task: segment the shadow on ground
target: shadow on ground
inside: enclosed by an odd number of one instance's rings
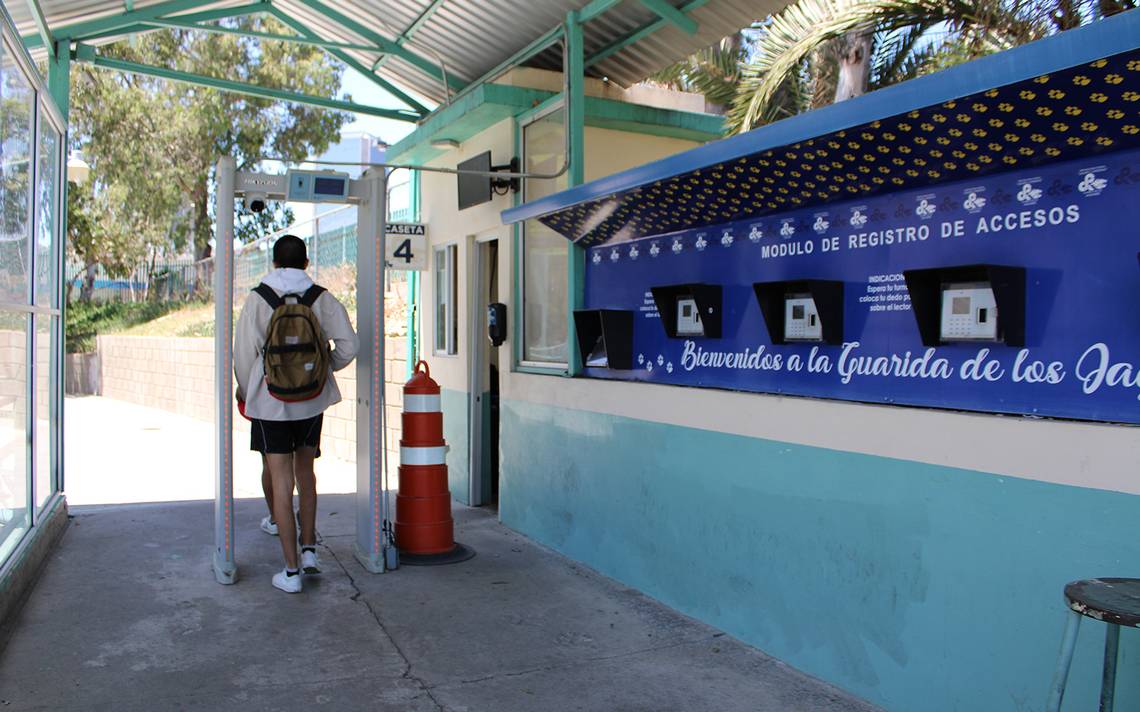
[[[353,516],[351,495],[322,495],[318,525],[324,574],[306,580],[304,593],[290,597],[270,587],[270,576],[281,567],[279,543],[256,527],[265,504],[253,498],[237,502],[239,583],[225,588],[211,575],[212,502],[79,507],[59,549],[54,553],[0,656],[0,708],[7,710],[401,710],[499,711],[520,710],[740,710],[767,711],[872,710],[870,706],[543,548],[497,523],[489,512],[456,506],[457,538],[479,551],[475,559],[451,567],[408,567],[383,575],[368,575],[351,557]]]

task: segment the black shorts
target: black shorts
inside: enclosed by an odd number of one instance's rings
[[[323,418],[323,413],[312,418],[295,421],[275,421],[251,419],[251,449],[265,454],[291,454],[302,448],[312,448],[317,450],[317,457],[320,453],[319,447]]]

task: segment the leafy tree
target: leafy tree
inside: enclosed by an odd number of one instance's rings
[[[149,253],[192,249],[197,258],[209,256],[213,228],[211,176],[218,157],[234,155],[240,169],[254,169],[265,156],[297,161],[325,150],[348,119],[347,114],[242,95],[140,75],[122,74],[79,64],[72,73],[72,133],[92,168],[91,184],[69,191],[69,218],[77,221],[69,231],[73,249],[89,269],[101,263],[116,277],[126,273]],[[225,34],[163,29],[100,49],[105,55],[133,62],[319,96],[337,96],[344,68],[315,47]],[[288,224],[292,217],[278,205],[257,216],[243,216],[235,222],[236,237],[247,242]],[[272,18],[249,17],[226,21],[229,27],[289,35],[289,30]]]

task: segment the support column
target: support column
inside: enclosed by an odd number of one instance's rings
[[[67,215],[68,186],[66,164],[70,153],[69,146],[70,43],[65,40],[56,43],[54,56],[48,56],[48,90],[53,102],[59,111],[64,131],[62,138],[63,149],[58,212],[57,210],[58,234],[53,245],[56,277],[54,302],[53,306],[60,309],[61,317],[53,321],[53,334],[56,347],[52,354],[52,381],[50,389],[54,407],[53,425],[50,432],[51,450],[55,455],[54,473],[58,480],[58,491],[65,492],[64,449],[63,434],[64,420],[63,394],[65,379],[65,353],[66,271]]]
[[[566,129],[568,133],[569,155],[568,188],[580,185],[584,182],[584,166],[585,158],[584,135],[585,105],[584,98],[584,49],[581,25],[578,10],[567,13],[565,38],[566,46],[566,60],[564,69],[567,73],[567,95],[564,99]],[[579,349],[575,333],[574,311],[581,308],[583,302],[585,261],[583,248],[571,242],[567,249],[567,318],[566,331],[567,376],[575,376],[581,372]]]
[[[233,471],[233,335],[234,193],[235,187],[236,161],[231,157],[222,157],[216,165],[216,225],[214,255],[215,340],[216,459],[215,468],[215,548],[213,563],[216,580],[224,585],[237,582],[237,568],[234,551]]]
[[[396,567],[397,563],[386,532],[386,526],[390,520],[383,471],[386,447],[384,387],[384,253],[386,177],[383,169],[373,167],[361,177],[368,185],[365,202],[359,207],[357,245],[357,317],[359,349],[356,361],[357,386],[356,401],[357,454],[356,523],[354,556],[367,571],[377,574]],[[385,561],[389,553],[393,560]]]

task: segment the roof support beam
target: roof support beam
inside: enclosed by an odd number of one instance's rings
[[[491,82],[510,69],[521,64],[553,44],[564,36],[565,24],[559,24],[484,74],[470,83],[465,89],[452,98],[453,102],[475,90],[480,86]]]
[[[353,19],[317,0],[298,0],[305,6],[321,14],[356,34],[375,44],[377,50],[391,54],[408,63],[427,75],[445,82],[451,90],[461,89],[465,84],[459,77],[447,73],[435,64],[387,39]]]
[[[371,45],[352,43],[342,43],[320,39],[315,37],[277,34],[216,25],[205,25],[176,19],[163,19],[149,20],[139,24],[150,27],[183,29],[200,31],[210,33],[236,35],[274,41],[288,42],[296,44],[315,46],[328,49],[376,51]]]
[[[289,102],[410,122],[418,121],[418,114],[405,110],[377,108],[345,101],[274,89],[223,79],[100,56],[89,46],[79,46],[76,51],[76,59],[100,67],[117,71],[152,76],[172,81],[183,82],[266,99]]]
[[[166,0],[166,1],[140,9],[111,16],[74,24],[58,29],[55,34],[60,37],[64,37],[79,41],[87,39],[92,35],[123,28],[170,14],[192,10],[207,4],[204,0]]]
[[[271,6],[266,3],[260,2],[229,8],[225,8],[186,14],[181,14],[168,18],[158,18],[152,21],[142,21],[132,25],[114,28],[85,36],[82,41],[88,42],[110,36],[129,34],[143,34],[159,28],[153,23],[166,22],[191,23],[210,22],[216,20],[252,15],[266,12]]]
[[[595,52],[586,58],[585,65],[589,67],[654,33],[668,24],[667,20],[660,18],[645,25],[630,35],[607,46]],[[710,0],[692,0],[681,7],[677,11],[687,14],[707,4]]]
[[[606,12],[610,9],[619,4],[623,0],[593,0],[579,11],[579,22],[583,24]]]
[[[207,22],[262,13],[268,11],[271,7],[268,2],[255,2],[244,5],[190,13],[179,14],[172,16],[163,16],[167,19],[194,23]]]
[[[421,12],[419,16],[395,39],[395,43],[402,47],[412,35],[420,29],[443,4],[446,0],[432,0],[431,4]],[[377,60],[373,65],[373,71],[380,68],[390,55],[384,55]]]
[[[665,20],[691,36],[697,33],[699,25],[683,11],[670,4],[665,0],[639,0],[641,4],[658,15],[661,19]]]
[[[376,74],[363,64],[344,51],[337,49],[328,48],[328,52],[351,68],[362,74],[371,81],[403,103],[422,117],[430,113],[428,109],[399,88]],[[293,18],[278,8],[270,5],[270,11],[273,16],[295,31],[306,37],[317,38],[316,33],[299,21]]]
[[[29,10],[37,29],[41,44],[47,48],[50,57],[54,58],[56,55],[56,48],[45,17],[39,4],[38,0],[26,0]]]
[[[138,10],[92,21],[73,24],[56,30],[55,37],[78,41],[84,41],[97,39],[108,36],[146,32],[152,29],[141,24],[146,21],[160,18],[170,14],[184,12],[206,4],[201,0],[174,0]],[[202,22],[254,14],[267,11],[271,6],[266,2],[257,2],[245,5],[177,15],[171,19],[186,22]],[[21,38],[28,49],[42,46],[43,39],[36,35],[29,35]],[[156,11],[160,6],[162,11]]]

